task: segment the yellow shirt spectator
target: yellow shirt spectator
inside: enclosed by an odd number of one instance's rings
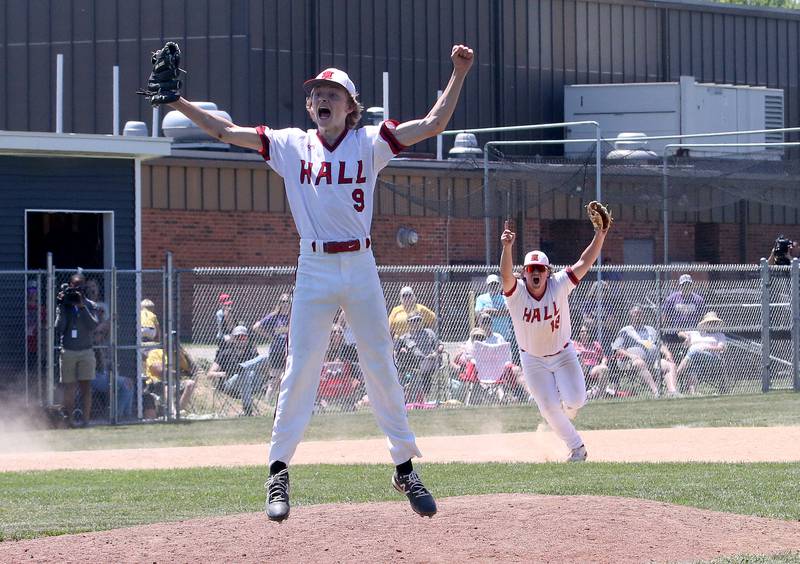
[[[145,341],[157,341],[160,337],[160,325],[157,316],[151,309],[155,307],[153,301],[146,299],[142,300],[140,314],[142,339]]]
[[[411,287],[406,286],[401,289],[400,294],[400,305],[394,307],[391,311],[389,317],[390,331],[393,337],[403,335],[409,331],[407,319],[411,313],[419,313],[422,317],[424,328],[432,328],[436,320],[436,316],[434,312],[425,306],[417,303],[415,295]]]
[[[147,385],[161,382],[162,378],[162,370],[166,361],[163,349],[153,349],[148,354],[145,361],[145,367],[146,381]],[[181,348],[180,355],[180,377],[191,376],[192,372],[192,363],[185,352]]]

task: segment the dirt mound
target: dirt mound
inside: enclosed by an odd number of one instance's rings
[[[270,523],[262,513],[190,520],[176,523],[143,526],[96,533],[0,543],[0,561],[9,562],[233,562],[326,562],[359,561],[458,562],[467,560],[521,562],[603,561],[608,562],[683,561],[746,553],[768,554],[800,549],[800,523],[708,511],[657,502],[611,497],[515,495],[498,495],[455,497],[439,500],[440,513],[431,520],[415,516],[404,502],[293,507],[291,518],[282,524]]]

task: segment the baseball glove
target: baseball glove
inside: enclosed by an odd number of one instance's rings
[[[180,96],[180,90],[182,86],[181,76],[186,72],[179,68],[181,54],[178,45],[173,42],[167,42],[163,48],[153,52],[151,61],[153,66],[146,88],[138,90],[136,94],[145,95],[153,106],[175,102]]]
[[[596,230],[601,231],[607,231],[613,222],[613,218],[609,209],[598,201],[591,201],[586,207],[589,218]]]

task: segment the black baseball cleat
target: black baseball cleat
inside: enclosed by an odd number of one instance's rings
[[[433,497],[425,487],[416,471],[410,472],[412,473],[399,475],[396,471],[392,478],[392,485],[397,491],[406,495],[413,511],[422,516],[432,517],[437,511],[436,503]]]
[[[267,489],[266,512],[269,519],[273,521],[282,521],[288,517],[290,512],[289,497],[289,487],[290,489],[288,469],[284,469],[277,473],[271,475],[265,485]]]

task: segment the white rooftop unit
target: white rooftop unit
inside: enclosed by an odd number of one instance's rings
[[[679,82],[581,85],[566,85],[564,93],[564,109],[565,121],[598,121],[603,138],[611,139],[625,132],[643,132],[648,136],[654,136],[784,128],[783,90],[760,87],[699,83],[692,76],[681,76]],[[687,143],[739,143],[780,142],[784,140],[782,132],[733,136],[648,141],[646,148],[661,157],[667,144],[682,142]],[[571,139],[596,137],[592,126],[574,126],[567,128],[566,137]],[[565,154],[573,156],[592,150],[592,144],[565,144]],[[713,152],[733,152],[750,153],[765,150],[782,152],[782,149],[738,148],[715,148]]]

